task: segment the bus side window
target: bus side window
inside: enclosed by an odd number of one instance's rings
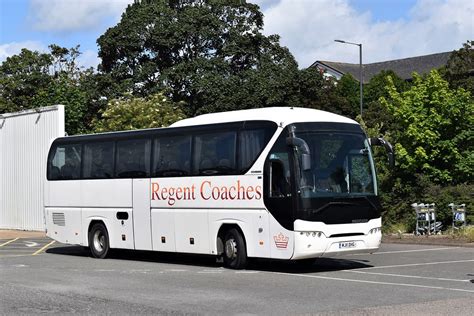
[[[255,129],[253,130],[244,130],[239,133],[239,159],[238,164],[240,172],[244,172],[250,168],[258,157],[261,152],[268,141],[267,132],[265,129]]]
[[[115,175],[119,178],[140,178],[149,176],[150,172],[150,159],[151,141],[147,139],[137,139],[133,140],[117,141],[117,151]]]
[[[191,136],[162,136],[154,140],[153,167],[152,166],[153,176],[160,177],[172,177],[185,176],[190,174],[191,144]]]
[[[236,174],[236,132],[230,131],[232,132],[222,132],[212,133],[195,136],[194,141],[193,163],[194,167],[194,174],[201,175],[211,175],[232,174]]]
[[[84,144],[83,178],[87,179],[105,179],[113,177],[114,163],[114,142],[98,142],[96,143]]]
[[[75,144],[71,144],[69,145],[59,145],[53,149],[53,153],[50,157],[50,160],[48,164],[48,180],[59,180],[78,179],[80,178],[81,156],[81,145]]]

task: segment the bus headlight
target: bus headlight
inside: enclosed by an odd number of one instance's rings
[[[369,231],[369,234],[375,234],[379,232],[381,232],[381,227],[377,227],[372,229]]]
[[[324,236],[324,234],[322,232],[318,231],[307,231],[305,232],[300,232],[300,235],[306,235],[306,237],[312,236],[313,237],[319,237],[317,238]]]

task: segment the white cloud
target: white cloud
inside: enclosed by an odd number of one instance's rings
[[[57,32],[81,30],[93,28],[100,25],[105,19],[109,18],[118,19],[126,7],[132,0],[38,0],[31,0],[29,16],[35,29],[43,31],[50,31]]]
[[[305,68],[317,60],[328,60],[358,63],[359,54],[358,47],[333,42],[335,38],[363,44],[363,56],[366,63],[447,51],[459,49],[466,40],[474,38],[474,2],[469,0],[419,0],[410,12],[408,19],[402,19],[395,21],[374,21],[369,12],[360,13],[350,6],[349,0],[275,0],[273,5],[264,10],[265,18],[265,34],[281,34],[281,43],[289,48],[301,66]],[[261,0],[268,4],[268,0]]]
[[[79,66],[83,67],[86,69],[92,67],[95,69],[101,61],[99,57],[97,52],[93,50],[86,50],[78,57],[77,61]]]
[[[21,42],[14,42],[3,44],[0,45],[0,63],[7,59],[9,57],[20,53],[22,48],[26,48],[33,51],[38,51],[43,52],[47,51],[47,47],[45,46],[41,43],[37,41],[25,41]]]

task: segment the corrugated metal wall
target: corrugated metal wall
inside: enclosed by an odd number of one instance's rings
[[[46,174],[46,163],[49,146],[51,141],[58,136],[64,136],[64,105],[47,107],[15,113],[5,114],[0,114],[0,229],[44,230],[43,207],[43,186]]]

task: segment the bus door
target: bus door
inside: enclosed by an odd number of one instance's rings
[[[133,179],[133,220],[134,242],[135,249],[140,250],[152,250],[151,222],[150,205],[150,179]]]

